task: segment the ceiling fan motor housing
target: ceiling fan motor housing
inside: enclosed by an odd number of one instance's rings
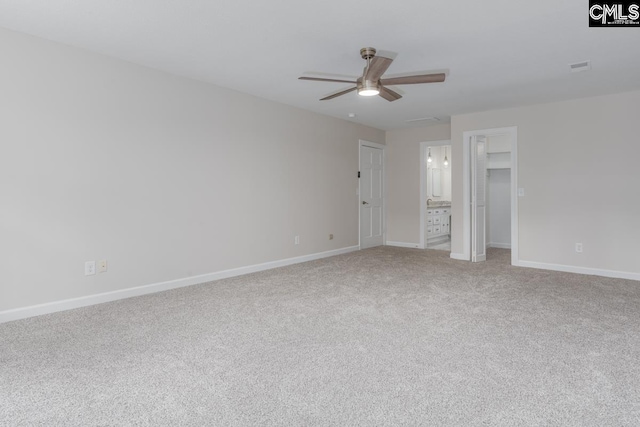
[[[360,50],[361,57],[367,61],[367,65],[363,71],[363,77],[357,78],[357,90],[358,94],[362,95],[367,96],[377,95],[380,90],[380,84],[379,80],[374,81],[372,80],[364,80],[364,77],[367,73],[370,63],[371,58],[375,57],[376,49],[372,47],[365,47]]]
[[[366,60],[370,59],[374,57],[376,53],[376,49],[371,47],[365,47],[360,50],[361,57]]]

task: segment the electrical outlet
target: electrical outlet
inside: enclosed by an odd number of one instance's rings
[[[333,234],[329,234],[329,240],[333,240],[334,236]]]
[[[96,273],[96,265],[95,261],[88,261],[86,262],[85,263],[85,275],[95,275]]]
[[[300,239],[299,235],[296,235],[294,239],[294,243],[295,245],[299,245],[300,243]]]
[[[575,251],[578,253],[582,253],[583,251],[583,244],[581,243],[576,243],[575,246]]]
[[[98,261],[98,272],[101,273],[107,272],[107,260],[102,260]]]

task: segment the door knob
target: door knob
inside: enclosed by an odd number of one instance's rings
[[[369,203],[363,200],[362,203],[364,205],[369,204]]]

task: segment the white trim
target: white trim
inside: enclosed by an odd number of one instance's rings
[[[0,323],[46,314],[99,304],[188,286],[205,283],[218,280],[290,265],[320,259],[351,252],[358,250],[359,246],[348,247],[307,255],[274,261],[190,277],[130,288],[47,303],[8,310],[0,311]]]
[[[386,145],[367,141],[365,140],[359,140],[358,151],[358,171],[360,171],[361,161],[361,147],[366,146],[382,150],[382,186],[383,198],[382,202],[383,206],[382,213],[382,236],[383,246],[386,239],[386,214],[387,208],[386,180]],[[361,247],[361,235],[360,237],[361,229],[360,225],[361,219],[361,207],[362,201],[361,197],[360,178],[358,178],[358,195],[357,199],[358,207],[358,247]]]
[[[380,149],[384,150],[386,147],[386,145],[378,143],[371,142],[364,140],[359,140],[359,146],[368,146],[372,148]]]
[[[425,230],[426,212],[427,190],[426,182],[427,178],[426,151],[427,147],[438,146],[451,146],[451,139],[447,140],[425,141],[420,143],[420,155],[419,159],[420,163],[420,220],[419,224],[420,228],[419,243],[419,248],[423,249],[427,248],[427,241],[425,241]]]
[[[511,263],[515,266],[519,265],[519,225],[518,220],[519,216],[518,181],[518,154],[517,150],[518,146],[518,140],[517,127],[510,128],[511,146],[511,170],[510,174],[511,184],[511,243],[510,247],[511,251]]]
[[[519,255],[518,250],[519,246],[518,205],[518,197],[517,193],[518,185],[517,129],[517,127],[510,127],[468,131],[463,132],[463,227],[463,251],[464,259],[471,260],[471,226],[470,169],[470,137],[479,135],[486,136],[505,134],[510,135],[511,145],[511,256],[511,264],[515,266],[519,265]]]
[[[511,249],[511,245],[510,243],[504,244],[506,243],[488,243],[487,247],[492,248]]]
[[[469,261],[469,258],[463,253],[452,253],[454,252],[450,253],[450,258],[452,259],[465,261]]]
[[[421,248],[419,243],[414,243],[402,242],[392,241],[386,241],[386,246],[400,247],[407,248]]]
[[[538,269],[549,270],[573,273],[606,277],[640,281],[640,273],[626,272],[621,271],[600,269],[574,266],[525,261],[520,260],[518,266]]]
[[[471,135],[467,132],[463,132],[463,160],[462,158],[463,170],[462,176],[463,182],[463,222],[462,226],[463,242],[463,251],[462,258],[455,258],[458,259],[471,260],[471,206],[471,191],[470,178],[471,170],[470,153],[471,149],[470,145]]]

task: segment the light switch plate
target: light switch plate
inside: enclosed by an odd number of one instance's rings
[[[107,272],[107,260],[102,260],[98,261],[98,272],[101,273]]]

